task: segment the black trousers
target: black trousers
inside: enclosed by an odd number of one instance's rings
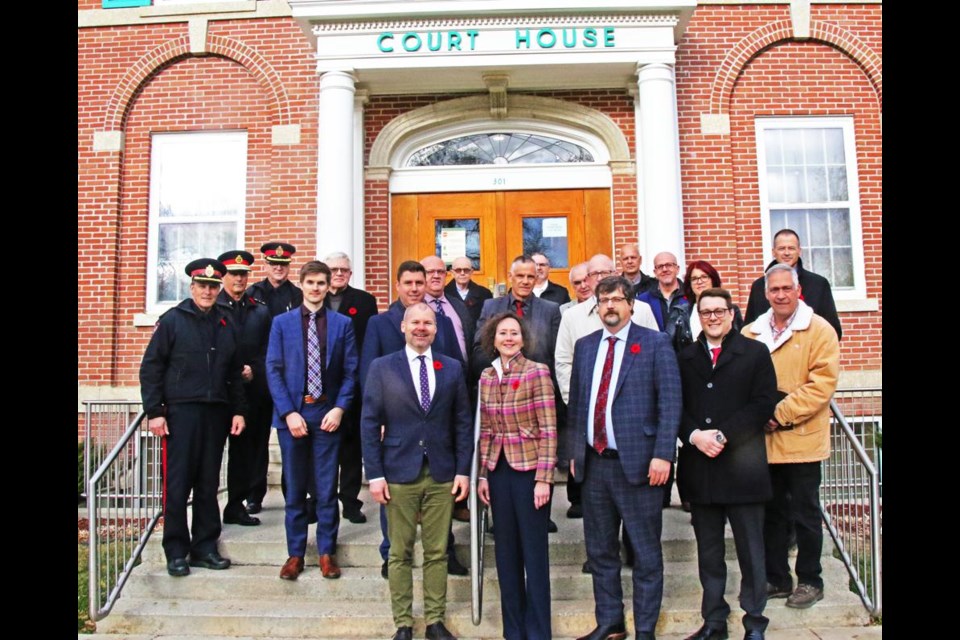
[[[273,412],[272,400],[268,397],[258,402],[250,421],[248,421],[247,429],[254,427],[254,436],[252,446],[254,450],[251,473],[251,484],[245,498],[248,503],[262,503],[267,491],[267,480],[269,465],[269,442]],[[256,427],[257,424],[263,424],[262,429]]]
[[[743,623],[745,630],[765,631],[769,620],[763,614],[767,600],[763,537],[764,504],[708,505],[693,503],[691,507],[693,525],[697,543],[699,576],[703,591],[701,613],[706,625],[713,628],[724,628],[731,609],[724,597],[727,574],[725,558],[725,521],[729,519],[733,535],[742,576],[740,594],[740,606],[744,610]]]
[[[338,497],[344,512],[359,511],[363,503],[358,497],[361,488],[362,478],[362,466],[361,443],[359,428],[360,402],[356,401],[354,407],[344,415],[340,428],[341,436],[339,455],[339,486]]]
[[[217,497],[220,469],[226,439],[229,432],[231,417],[229,407],[225,404],[187,403],[167,406],[167,422],[169,433],[163,440],[164,510],[163,548],[167,559],[184,558],[189,554],[204,555],[217,550],[217,544],[221,531],[221,521]],[[187,527],[187,502],[192,490],[193,495],[192,514],[192,528]]]
[[[821,462],[769,464],[774,497],[767,505],[764,528],[767,579],[771,584],[782,587],[792,587],[793,583],[788,562],[788,539],[791,522],[795,528],[798,551],[795,568],[798,583],[823,588],[821,557],[823,541],[822,517],[819,508],[819,489],[821,481]]]
[[[270,430],[270,414],[265,412],[262,403],[251,403],[247,426],[239,436],[229,436],[228,476],[227,480],[228,500],[223,514],[237,514],[244,510],[243,501],[251,497],[257,484],[261,481],[266,488],[266,466],[263,467],[262,478],[259,477],[261,455],[266,456]],[[268,409],[273,410],[269,402]]]

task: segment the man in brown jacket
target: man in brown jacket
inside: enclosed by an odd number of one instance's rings
[[[834,328],[800,299],[800,286],[796,270],[785,263],[772,266],[766,273],[765,292],[771,308],[743,329],[742,333],[765,344],[770,350],[777,376],[777,387],[782,396],[767,424],[767,453],[774,496],[767,506],[764,529],[768,598],[787,597],[787,607],[808,608],[824,597],[820,561],[823,538],[818,494],[821,481],[821,461],[830,456],[830,400],[836,388],[839,369],[839,342]],[[795,569],[799,586],[794,590],[788,562],[788,524],[795,523],[798,551]]]

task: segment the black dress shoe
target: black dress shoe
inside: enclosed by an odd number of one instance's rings
[[[398,627],[396,632],[392,639],[393,640],[412,640],[412,627],[405,626],[403,627]]]
[[[570,519],[578,519],[583,518],[583,511],[581,503],[573,503],[568,509],[566,513],[566,517]]]
[[[223,570],[229,568],[231,564],[230,559],[224,558],[216,551],[211,552],[200,556],[191,555],[190,566],[210,569],[215,570]]]
[[[262,508],[262,504],[259,502],[247,502],[246,509],[247,513],[253,515],[261,512]]]
[[[467,568],[461,564],[453,554],[448,554],[448,575],[466,576],[469,572]]]
[[[343,517],[350,522],[355,524],[359,524],[366,523],[367,519],[365,515],[358,509],[356,510],[343,510]]]
[[[592,573],[590,568],[589,561],[585,561],[582,566],[581,571],[581,573],[586,574],[590,574]]]
[[[388,579],[388,560],[384,560],[381,569],[381,575],[383,579]]]
[[[167,561],[167,570],[169,575],[175,577],[182,577],[190,574],[190,569],[186,559],[184,558],[174,558]]]
[[[548,533],[557,533],[558,529],[557,525],[552,519],[548,519],[548,528],[547,526]]]
[[[763,632],[755,629],[753,630],[749,630],[745,632],[744,640],[766,640]]]
[[[728,636],[727,626],[725,626],[718,628],[709,627],[705,623],[699,630],[685,639],[686,640],[727,640]]]
[[[455,636],[447,629],[442,621],[430,624],[426,626],[425,637],[428,640],[457,640]]]
[[[576,640],[623,640],[627,635],[624,622],[620,622],[615,624],[598,626],[591,633]]]
[[[243,526],[257,526],[261,524],[260,519],[249,515],[245,510],[234,513],[223,513],[223,524],[235,524]]]

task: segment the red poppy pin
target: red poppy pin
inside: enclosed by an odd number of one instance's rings
[[[352,316],[356,315],[357,313],[357,308],[355,307],[350,307],[348,310],[348,314]]]
[[[248,298],[250,304],[256,304],[256,299],[251,296]]]
[[[225,318],[221,318],[220,321],[221,326],[226,326],[227,324],[226,320]]]
[[[520,381],[518,380],[514,380],[512,383],[512,387],[515,391],[520,385]]]
[[[433,363],[433,368],[436,370],[441,370],[443,367],[443,363],[438,360],[434,360]]]
[[[638,343],[634,343],[630,348],[631,353],[635,355],[640,353],[641,349],[640,345]]]

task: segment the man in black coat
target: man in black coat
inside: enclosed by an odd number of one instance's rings
[[[351,407],[344,414],[340,427],[341,437],[339,453],[339,486],[338,497],[342,505],[343,517],[353,523],[358,524],[366,522],[366,516],[360,511],[363,503],[358,497],[362,481],[362,461],[359,420],[362,410],[361,394],[357,392]],[[368,320],[378,313],[376,298],[370,293],[350,286],[349,281],[352,275],[352,266],[349,256],[342,252],[334,252],[323,260],[331,270],[330,288],[324,299],[324,307],[347,317],[351,320],[357,344],[357,352],[361,353]]]
[[[445,286],[444,290],[447,296],[458,296],[463,302],[470,314],[475,326],[479,319],[483,304],[485,300],[492,298],[492,294],[489,289],[472,281],[471,277],[474,270],[470,259],[466,257],[455,258],[452,264],[453,279]]]
[[[228,315],[233,318],[239,334],[239,353],[243,368],[242,375],[249,408],[247,427],[242,434],[229,437],[228,477],[227,481],[228,499],[223,511],[223,524],[237,524],[245,526],[257,526],[261,521],[248,513],[243,503],[245,499],[251,504],[260,504],[266,491],[270,426],[272,415],[272,402],[267,384],[265,360],[272,318],[265,303],[245,294],[248,278],[254,259],[253,254],[240,250],[230,250],[217,257],[227,270],[223,277],[224,286],[217,299],[217,304],[224,307]]]
[[[836,331],[838,339],[842,338],[842,330],[829,281],[821,275],[804,269],[801,257],[801,246],[798,234],[791,229],[782,229],[775,234],[773,252],[775,260],[766,266],[766,270],[779,262],[795,268],[798,274],[802,300],[813,309],[814,313],[824,318]],[[769,309],[770,305],[766,298],[764,277],[762,276],[752,283],[744,321],[746,325],[752,322]]]
[[[764,427],[778,400],[776,372],[768,350],[732,330],[733,315],[731,296],[727,290],[713,287],[700,294],[698,311],[703,329],[700,338],[679,353],[683,400],[683,411],[680,429],[682,473],[677,476],[685,498],[691,502],[693,526],[697,541],[700,580],[704,591],[702,604],[703,626],[686,640],[716,640],[728,637],[726,622],[731,609],[723,597],[726,581],[724,525],[729,518],[742,575],[740,603],[745,612],[743,620],[747,640],[762,640],[768,621],[763,614],[767,597],[763,530],[764,524],[764,503],[772,497],[772,487],[768,468]]]
[[[249,287],[247,294],[266,303],[273,317],[300,306],[303,301],[303,295],[301,290],[289,280],[289,275],[292,257],[296,250],[293,245],[281,242],[269,242],[261,245],[261,251],[267,264],[268,274],[265,279],[254,284]]]
[[[550,266],[549,258],[545,254],[539,253],[535,253],[530,256],[534,261],[536,268],[536,283],[533,290],[535,296],[544,300],[554,302],[559,305],[567,303],[571,299],[567,288],[556,284],[549,280]]]

